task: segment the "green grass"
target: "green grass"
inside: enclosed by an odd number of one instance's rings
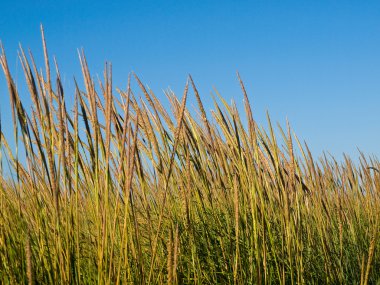
[[[192,78],[188,78],[183,95],[179,98],[171,93],[167,94],[171,109],[170,114],[152,91],[145,88],[134,73],[129,78],[127,90],[114,92],[110,65],[106,67],[102,81],[95,84],[83,53],[80,57],[83,72],[84,90],[77,87],[75,94],[66,94],[62,88],[59,71],[49,59],[44,40],[45,70],[40,73],[30,54],[29,60],[21,49],[20,57],[32,106],[24,106],[7,65],[7,60],[3,49],[0,60],[8,86],[9,99],[13,115],[14,138],[1,135],[2,161],[10,168],[9,173],[0,176],[0,280],[5,284],[35,283],[56,284],[297,284],[380,284],[380,233],[380,165],[378,160],[362,156],[357,166],[348,157],[342,164],[325,157],[315,161],[305,143],[301,145],[288,126],[277,139],[271,126],[267,132],[255,122],[242,81],[242,99],[245,103],[245,114],[239,114],[235,105],[228,104],[217,94],[212,112],[205,111]],[[197,101],[196,115],[186,104],[189,95]],[[2,105],[6,100],[4,94],[0,94]],[[26,159],[21,159],[21,152],[26,152]],[[67,106],[76,97],[72,108]]]

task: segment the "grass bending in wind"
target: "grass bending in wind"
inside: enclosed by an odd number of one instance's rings
[[[234,104],[228,104],[218,95],[214,102],[214,111],[207,113],[192,78],[188,79],[181,99],[167,92],[172,114],[168,112],[154,93],[143,85],[134,73],[129,77],[127,90],[113,91],[111,66],[106,66],[103,80],[95,83],[82,52],[80,58],[85,89],[81,90],[77,84],[75,94],[65,94],[56,62],[50,63],[44,37],[45,72],[39,72],[32,56],[20,51],[20,58],[32,104],[31,109],[23,104],[8,67],[5,51],[1,50],[0,61],[7,82],[14,129],[14,140],[23,146],[18,151],[1,132],[2,161],[9,166],[11,175],[0,175],[0,277],[2,283],[99,284],[308,284],[376,284],[380,279],[379,231],[380,207],[380,166],[378,160],[362,156],[356,167],[347,156],[343,164],[324,157],[315,162],[306,144],[300,143],[287,125],[279,142],[270,123],[268,133],[255,122],[244,86],[239,77],[245,104],[245,114],[239,114]],[[198,115],[191,115],[186,103],[189,96],[196,96]],[[67,96],[76,97],[72,111],[67,108]],[[26,152],[26,159],[21,161],[18,154],[21,150]],[[131,90],[132,81],[137,82],[138,90]],[[7,101],[1,93],[2,102]]]

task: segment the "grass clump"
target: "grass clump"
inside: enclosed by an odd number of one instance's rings
[[[45,73],[39,72],[31,54],[29,60],[21,48],[20,57],[32,105],[29,111],[24,106],[9,70],[4,50],[1,54],[0,61],[7,82],[16,144],[21,146],[18,151],[1,132],[2,159],[8,164],[11,173],[0,175],[0,278],[3,283],[148,284],[353,284],[376,284],[380,279],[379,231],[380,207],[380,166],[378,160],[362,157],[357,167],[348,157],[342,164],[325,157],[315,162],[306,144],[302,146],[288,127],[280,132],[283,136],[281,144],[275,136],[271,124],[268,132],[258,126],[254,120],[244,85],[240,80],[245,103],[245,119],[241,117],[234,104],[227,104],[220,96],[215,100],[213,113],[207,115],[193,80],[189,76],[181,100],[172,93],[166,93],[172,113],[168,112],[154,93],[143,85],[134,73],[129,77],[127,90],[114,92],[110,65],[105,67],[103,80],[96,84],[91,76],[84,54],[80,54],[84,83],[84,91],[76,84],[75,94],[67,95],[63,88],[58,67],[52,72],[44,39]],[[192,115],[186,104],[188,96],[196,96],[199,115]],[[132,89],[132,81],[138,84],[137,94]],[[68,96],[76,98],[70,109]],[[20,151],[25,151],[26,159],[20,159]]]

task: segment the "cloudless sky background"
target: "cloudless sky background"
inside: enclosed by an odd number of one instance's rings
[[[320,156],[325,150],[342,160],[342,152],[358,158],[358,148],[367,154],[380,156],[380,1],[304,1],[273,1],[223,0],[183,1],[179,0],[69,1],[12,1],[0,0],[0,38],[6,50],[10,67],[19,86],[25,83],[21,68],[17,60],[18,43],[31,50],[42,68],[43,64],[39,24],[44,25],[50,56],[56,55],[65,84],[70,91],[73,75],[81,82],[81,75],[77,49],[84,48],[93,75],[101,75],[106,60],[113,63],[114,86],[125,88],[129,71],[135,71],[146,85],[152,88],[156,95],[165,100],[163,90],[170,88],[181,97],[188,73],[192,75],[208,110],[213,109],[211,95],[214,86],[229,103],[233,98],[243,111],[243,98],[236,76],[236,70],[240,72],[248,90],[256,119],[260,125],[266,125],[265,110],[269,110],[273,123],[279,122],[284,127],[287,117],[300,140],[306,140],[314,155]],[[5,131],[10,131],[9,99],[3,74],[0,74],[0,105]],[[189,100],[189,106],[196,105],[194,100]],[[26,90],[21,97],[29,96]]]

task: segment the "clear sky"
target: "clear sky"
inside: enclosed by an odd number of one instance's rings
[[[66,1],[4,1],[0,4],[0,37],[6,50],[11,68],[20,83],[23,79],[20,66],[17,62],[18,43],[30,48],[43,67],[39,25],[44,24],[50,55],[56,55],[61,71],[69,87],[73,76],[80,77],[80,72],[77,49],[84,47],[93,74],[101,74],[106,59],[113,64],[114,82],[116,86],[125,87],[128,73],[132,70],[164,100],[163,90],[169,87],[180,96],[188,73],[192,75],[209,110],[213,108],[210,94],[214,86],[229,102],[232,98],[242,107],[242,97],[235,73],[239,71],[248,89],[255,116],[259,124],[266,124],[265,111],[269,110],[273,121],[284,126],[287,117],[299,139],[307,141],[313,153],[318,157],[324,149],[340,159],[343,151],[354,157],[358,156],[357,147],[366,153],[380,156],[380,1],[310,1],[276,1],[220,0],[184,1],[178,0]],[[7,109],[9,105],[4,76],[0,73],[0,105],[3,123],[10,119]]]

